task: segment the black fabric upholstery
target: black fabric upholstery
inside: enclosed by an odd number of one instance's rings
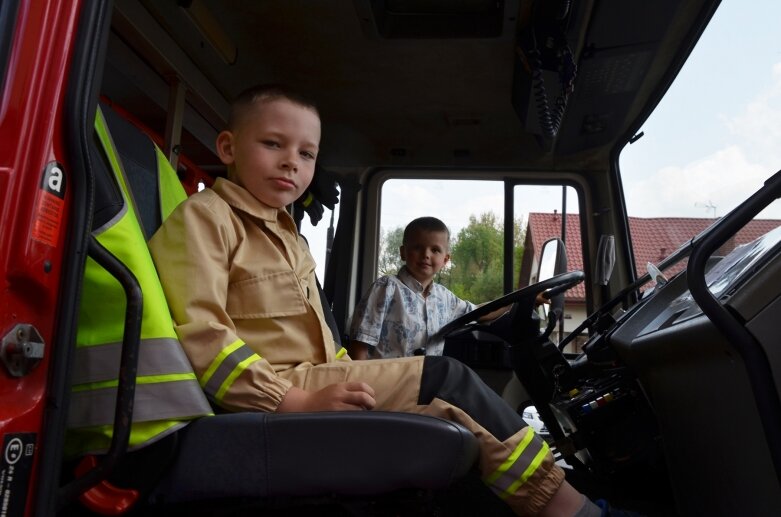
[[[180,458],[152,495],[154,502],[175,503],[206,499],[289,496],[352,495],[374,495],[411,487],[429,489],[443,488],[469,471],[477,455],[477,443],[473,435],[463,427],[438,418],[392,412],[328,412],[289,414],[238,413],[204,418],[190,424],[180,436]]]
[[[121,192],[118,186],[115,182],[105,154],[96,136],[94,144],[90,149],[92,165],[95,172],[95,203],[93,207],[93,216],[92,220],[91,231],[97,230],[114,218],[121,210],[124,205]]]
[[[145,236],[148,240],[161,224],[157,163],[157,158],[153,143],[149,137],[106,105],[102,105],[102,109],[106,122],[120,158],[132,193],[133,199],[141,218]]]

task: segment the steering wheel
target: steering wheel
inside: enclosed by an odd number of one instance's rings
[[[520,313],[514,308],[515,318],[520,314],[527,314],[525,307],[529,308],[528,315],[532,312],[534,301],[538,293],[543,292],[545,297],[549,299],[573,287],[585,279],[585,274],[581,271],[574,271],[557,275],[537,283],[517,290],[482,305],[476,309],[450,322],[441,328],[434,336],[443,338],[468,324],[493,311],[510,304],[516,304],[516,308],[521,309]]]

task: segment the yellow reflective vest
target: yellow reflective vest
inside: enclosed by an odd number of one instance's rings
[[[137,377],[129,449],[139,448],[179,429],[192,419],[212,414],[210,407],[176,336],[165,297],[150,255],[115,146],[107,129],[104,117],[99,108],[95,123],[96,133],[122,195],[123,206],[112,219],[92,232],[100,244],[132,271],[140,284],[143,295],[143,311]],[[81,299],[65,450],[67,456],[105,452],[111,444],[117,392],[119,365],[123,335],[126,303],[125,293],[119,282],[93,259],[87,257]],[[174,172],[156,146],[162,217],[166,217],[186,196]]]

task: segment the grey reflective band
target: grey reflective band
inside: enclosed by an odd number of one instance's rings
[[[213,413],[205,398],[197,381],[194,377],[190,379],[175,381],[158,382],[143,384],[143,378],[139,378],[135,393],[133,415],[133,422],[140,422],[187,418],[201,416]],[[68,425],[70,429],[90,426],[111,425],[114,421],[117,387],[110,387],[72,392],[71,397]]]
[[[490,482],[490,487],[497,492],[503,498],[513,493],[521,486],[534,474],[549,450],[548,444],[538,437],[533,435],[531,440],[527,443],[523,449],[511,465],[494,480]],[[523,440],[519,446],[523,448]]]
[[[107,381],[117,379],[118,375],[121,351],[121,342],[98,345],[77,347],[76,352],[72,385]],[[152,339],[142,339],[139,351],[138,376],[146,376],[185,373],[192,373],[192,368],[178,341],[173,338],[156,338]]]
[[[256,354],[247,344],[242,344],[225,357],[211,376],[203,386],[203,389],[206,394],[219,400],[218,394],[222,385],[242,362]]]

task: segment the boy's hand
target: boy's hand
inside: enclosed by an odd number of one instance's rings
[[[366,410],[373,409],[376,403],[374,398],[375,392],[368,384],[361,382],[342,382],[329,385],[319,391],[309,392],[299,388],[291,387],[277,408],[277,412],[302,412],[325,411]]]

